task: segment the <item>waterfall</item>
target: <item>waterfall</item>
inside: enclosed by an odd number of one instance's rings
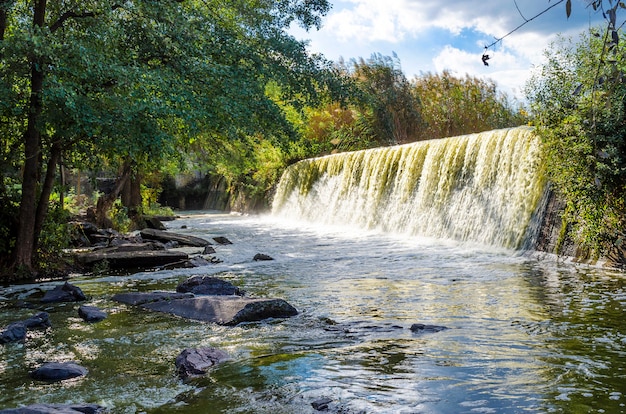
[[[545,181],[540,159],[540,141],[531,128],[519,127],[455,137],[325,156],[301,161],[287,168],[282,176],[273,201],[272,214],[285,218],[327,224],[355,225],[363,228],[430,237],[451,239],[519,249],[524,243],[530,222],[544,192]]]

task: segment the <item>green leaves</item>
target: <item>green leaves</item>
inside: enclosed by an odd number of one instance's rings
[[[569,206],[565,218],[572,227],[577,241],[593,255],[603,255],[610,249],[615,238],[622,230],[626,221],[626,212],[623,207],[626,200],[626,115],[625,107],[626,86],[622,81],[626,68],[623,59],[622,42],[612,41],[608,45],[602,37],[594,36],[592,32],[590,38],[582,37],[579,43],[572,44],[563,39],[551,46],[547,62],[541,69],[541,74],[535,74],[527,88],[529,99],[544,141],[550,178]],[[601,59],[610,51],[615,60]]]

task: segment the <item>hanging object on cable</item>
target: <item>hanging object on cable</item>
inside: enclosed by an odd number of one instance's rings
[[[482,61],[485,66],[489,66],[488,60],[490,59],[490,55],[487,54],[487,47],[485,47],[485,51],[482,56]]]

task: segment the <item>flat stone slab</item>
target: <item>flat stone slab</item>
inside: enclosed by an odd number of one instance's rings
[[[192,298],[195,296],[190,293],[180,293],[163,291],[145,292],[131,292],[115,294],[111,299],[118,302],[130,305],[137,306],[143,305],[147,303],[159,301],[168,301],[188,298]]]
[[[282,299],[270,299],[248,298],[233,296],[201,296],[192,298],[167,301],[161,301],[146,303],[141,307],[152,310],[163,312],[190,319],[232,326],[244,322],[253,322],[271,318],[284,318],[297,315],[299,311]]]
[[[103,249],[96,251],[76,254],[77,261],[86,266],[92,266],[99,262],[106,260],[110,268],[141,268],[162,266],[182,262],[188,260],[188,255],[184,252],[168,250],[152,250],[130,251],[124,251]]]
[[[146,228],[140,231],[141,237],[144,239],[153,240],[157,240],[163,242],[175,241],[182,245],[197,247],[204,247],[211,244],[209,241],[198,237],[166,231]]]

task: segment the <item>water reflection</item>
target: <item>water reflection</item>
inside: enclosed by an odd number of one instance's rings
[[[312,413],[311,401],[329,397],[333,413],[596,412],[617,413],[626,411],[626,331],[622,325],[626,303],[625,276],[621,274],[533,260],[510,252],[420,239],[401,239],[377,234],[282,227],[261,220],[210,215],[180,220],[194,236],[209,237],[218,231],[236,243],[217,251],[224,263],[206,268],[173,270],[127,276],[107,275],[74,279],[94,304],[110,313],[108,318],[97,324],[87,324],[77,317],[77,304],[47,306],[53,326],[50,331],[32,331],[24,344],[0,345],[0,409],[38,402],[93,402],[108,406],[116,413]],[[184,320],[167,315],[148,312],[110,301],[111,294],[126,291],[173,290],[179,281],[196,274],[215,274],[258,296],[281,296],[301,311],[295,318],[227,327]],[[202,378],[184,383],[175,376],[173,361],[184,347],[214,346],[225,350],[233,358]],[[47,360],[77,360],[89,369],[89,375],[77,382],[45,384],[30,380],[27,371]],[[51,283],[38,286],[7,287],[0,295],[8,299],[0,304],[0,324],[31,316],[36,310],[15,307],[16,300],[35,300]],[[414,323],[438,324],[450,328],[436,333],[414,333],[408,328]],[[268,263],[252,262],[251,257],[260,251],[277,259]]]

